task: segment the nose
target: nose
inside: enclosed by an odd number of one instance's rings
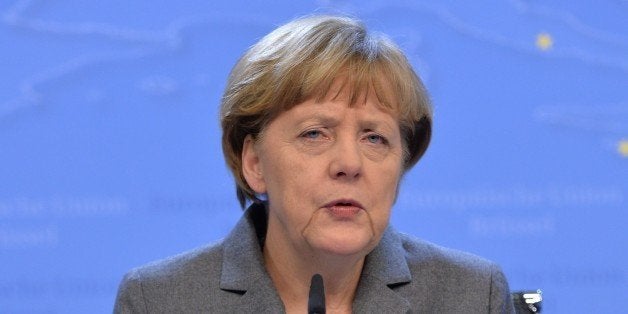
[[[330,166],[330,174],[332,178],[344,180],[354,180],[361,176],[362,168],[362,155],[357,140],[347,139],[343,141],[337,141],[335,144],[335,149],[332,150],[332,154]]]

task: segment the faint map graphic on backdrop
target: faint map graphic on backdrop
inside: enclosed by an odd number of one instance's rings
[[[0,119],[29,108],[36,108],[45,104],[45,96],[40,91],[39,87],[45,84],[94,65],[106,63],[114,63],[126,60],[133,60],[147,57],[155,54],[172,52],[180,49],[185,40],[184,30],[193,26],[210,23],[240,23],[244,21],[256,25],[270,25],[270,20],[262,15],[248,15],[244,14],[233,16],[222,14],[214,14],[194,15],[178,18],[159,30],[151,31],[104,23],[85,22],[75,23],[35,18],[28,14],[37,5],[38,0],[21,0],[13,3],[6,11],[1,14],[1,21],[4,27],[28,30],[37,33],[45,34],[62,38],[71,37],[88,40],[99,39],[116,43],[114,52],[103,53],[96,51],[71,57],[72,51],[68,52],[68,58],[63,63],[53,65],[25,78],[20,78],[17,88],[18,96],[8,99],[0,99]],[[171,78],[163,76],[159,77],[151,76],[138,83],[139,89],[151,95],[164,96],[171,94],[176,88],[177,83]],[[134,48],[127,48],[130,44]]]
[[[385,1],[373,1],[355,6],[349,2],[319,1],[320,5],[328,5],[341,12],[354,12],[362,16],[376,16],[388,8],[403,8],[405,14],[412,12],[425,13],[435,16],[444,25],[458,32],[475,40],[518,51],[546,57],[571,59],[580,62],[592,64],[597,66],[612,67],[628,73],[628,59],[624,57],[628,52],[628,38],[612,32],[599,29],[587,24],[574,14],[564,9],[555,9],[548,6],[533,4],[527,1],[510,0],[505,2],[492,3],[500,8],[500,15],[510,15],[513,19],[530,16],[554,22],[547,25],[559,25],[559,30],[568,32],[563,35],[569,39],[569,45],[564,41],[558,41],[548,30],[532,29],[527,30],[530,37],[518,38],[514,31],[519,25],[504,25],[500,28],[490,28],[482,25],[472,16],[465,17],[463,11],[456,11],[443,3],[439,3],[431,1],[403,1],[392,3]],[[591,49],[600,46],[604,49]]]

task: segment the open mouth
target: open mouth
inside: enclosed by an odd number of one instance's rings
[[[331,202],[325,206],[332,215],[333,216],[339,218],[351,218],[358,214],[364,208],[358,202],[351,200],[338,200]]]
[[[348,202],[339,202],[334,205],[336,206],[355,206],[355,204]]]
[[[325,207],[332,207],[336,206],[341,207],[356,207],[363,210],[363,206],[358,202],[354,200],[350,199],[339,199],[328,203]]]

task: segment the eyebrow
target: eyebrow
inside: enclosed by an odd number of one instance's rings
[[[320,112],[307,117],[297,120],[297,123],[300,124],[310,121],[314,121],[333,126],[339,124],[339,119],[336,118],[330,115]]]
[[[380,120],[366,119],[362,121],[359,124],[365,128],[374,129],[378,127],[384,127],[388,129],[391,127],[387,122]]]
[[[394,126],[383,120],[369,118],[365,118],[365,119],[358,122],[361,129],[380,130],[387,132],[394,132]],[[298,120],[296,123],[300,125],[304,123],[313,121],[327,125],[332,127],[338,125],[341,121],[339,119],[333,116],[327,114],[323,112],[320,112],[308,117]]]

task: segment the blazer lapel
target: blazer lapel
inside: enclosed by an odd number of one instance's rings
[[[383,282],[374,277],[366,276],[368,277],[362,276],[360,283],[353,305],[353,313],[411,313],[412,308],[409,301],[391,289]]]
[[[256,233],[251,212],[255,210],[264,210],[263,206],[252,205],[246,212],[224,242],[223,256],[220,289],[241,295],[235,302],[225,305],[224,313],[277,313],[286,312],[278,295],[271,280],[264,267],[262,251]],[[401,241],[394,230],[390,226],[385,232],[379,244],[366,258],[353,305],[353,313],[406,313],[411,312],[411,305],[407,300],[393,289],[410,282],[412,277],[405,258],[405,254]]]
[[[412,309],[408,300],[393,290],[393,288],[401,286],[410,282],[412,277],[405,258],[405,253],[400,239],[390,226],[385,232],[379,244],[366,258],[361,277],[353,304],[353,311],[357,313],[409,313]]]
[[[280,299],[269,276],[264,267],[263,256],[256,233],[251,212],[255,210],[264,210],[264,208],[253,205],[248,209],[227,238],[224,243],[220,289],[242,295],[229,308],[225,308],[223,312],[234,313],[273,313],[284,312],[283,304]]]
[[[270,280],[265,280],[261,278],[256,281],[251,283],[250,287],[233,306],[232,308],[224,311],[228,313],[285,313],[285,309]]]

